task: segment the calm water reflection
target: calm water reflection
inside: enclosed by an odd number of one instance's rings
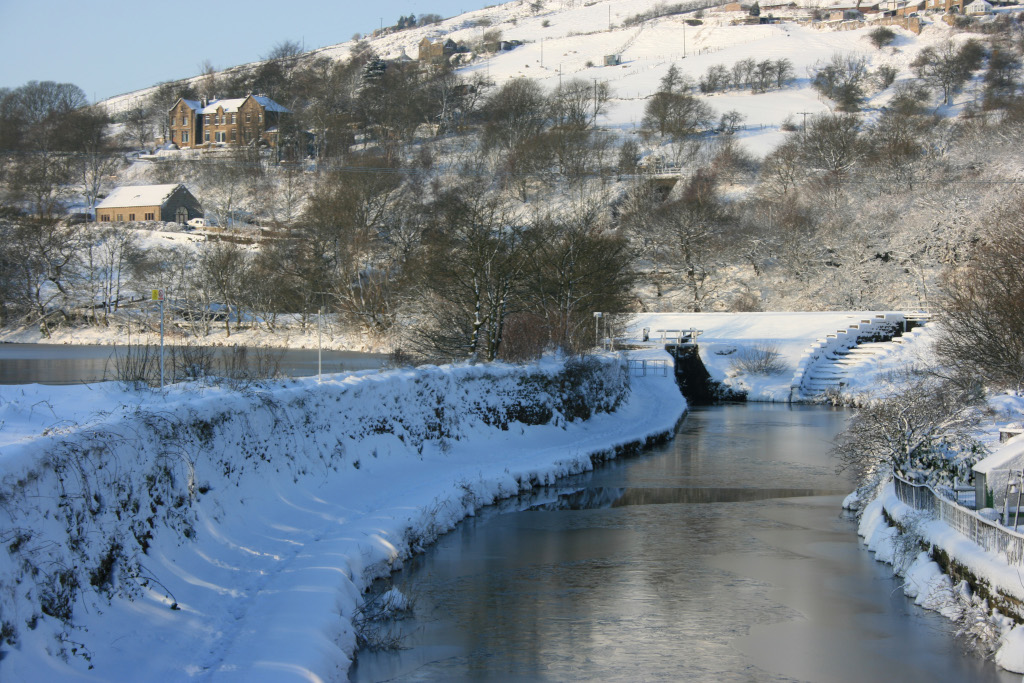
[[[33,344],[0,344],[0,384],[74,384],[112,379],[115,374],[114,353],[124,357],[127,348],[122,346],[88,346]],[[323,350],[322,366],[324,373],[381,368],[387,359],[387,355],[345,351]],[[279,351],[281,372],[286,376],[299,377],[316,375],[318,370],[317,349],[287,349]],[[223,347],[211,347],[215,354],[224,354],[230,350]]]
[[[689,681],[1019,681],[973,656],[963,656],[944,619],[914,607],[901,593],[898,582],[858,544],[854,522],[839,511],[842,496],[850,487],[826,455],[830,439],[843,425],[846,414],[823,408],[753,405],[695,409],[672,444],[640,458],[619,462],[467,521],[402,571],[396,582],[416,599],[416,618],[402,622],[409,648],[397,654],[361,653],[350,675],[354,681],[478,680],[483,681]]]

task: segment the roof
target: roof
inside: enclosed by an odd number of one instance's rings
[[[163,204],[181,184],[163,184],[161,185],[149,185],[127,186],[118,187],[100,203],[96,205],[96,209],[105,208],[158,206]]]
[[[203,107],[201,101],[182,98],[179,98],[172,106],[170,109],[172,111],[176,108],[179,101],[185,104],[194,111],[197,111]]]
[[[1018,436],[1011,439],[986,458],[978,462],[971,468],[975,471],[988,474],[994,471],[1005,469],[1020,469],[1024,464],[1024,436]]]
[[[250,97],[258,103],[267,111],[287,113],[292,113],[291,111],[268,97],[264,96],[250,96],[244,98],[222,99],[214,100],[210,101],[206,107],[201,109],[200,114],[208,114],[215,113],[219,107],[225,112],[237,112],[243,103]]]

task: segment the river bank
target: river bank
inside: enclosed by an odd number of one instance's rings
[[[351,331],[325,318],[319,330],[314,316],[305,326],[295,323],[288,325],[281,324],[274,330],[255,326],[234,330],[228,336],[222,326],[214,326],[207,335],[186,334],[169,325],[165,331],[167,343],[185,343],[207,346],[246,346],[291,349],[326,349],[372,353],[391,353],[394,343],[385,339],[373,339],[365,334]],[[159,319],[155,318],[146,325],[133,324],[130,331],[122,324],[104,325],[71,325],[55,327],[46,336],[37,328],[15,327],[0,328],[0,343],[75,345],[93,345],[160,344]]]
[[[597,461],[671,435],[686,406],[671,377],[634,377],[628,388],[617,358],[607,357],[589,370],[552,362],[520,368],[499,365],[448,367],[337,375],[318,385],[315,378],[256,384],[237,392],[224,385],[179,385],[164,391],[130,390],[116,383],[56,388],[38,386],[0,387],[2,493],[13,520],[0,563],[0,607],[5,635],[0,673],[15,680],[181,680],[200,675],[216,680],[302,680],[344,677],[357,643],[357,620],[364,590],[481,506],[566,475],[588,470]]]

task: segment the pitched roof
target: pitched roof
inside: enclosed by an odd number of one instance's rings
[[[195,112],[202,108],[202,103],[197,100],[192,100],[184,98],[179,98],[172,106],[169,111],[173,111],[177,106],[178,102],[182,102]]]
[[[225,112],[237,112],[239,108],[249,97],[244,98],[222,99],[210,101],[206,107],[201,109],[200,114],[208,114],[215,113],[219,107]],[[249,96],[257,102],[267,111],[287,113],[293,113],[267,96]]]
[[[159,185],[122,186],[117,188],[103,200],[96,205],[96,209],[105,208],[158,206],[163,204],[181,184],[163,184]]]
[[[258,96],[251,96],[268,111],[272,111],[286,113],[292,113],[290,110],[271,99],[269,97],[256,95]]]
[[[215,113],[219,108],[226,112],[237,112],[239,108],[246,98],[234,98],[232,99],[222,99],[212,100],[199,112],[205,114]]]

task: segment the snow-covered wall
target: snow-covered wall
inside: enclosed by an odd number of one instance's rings
[[[114,383],[74,387],[25,386],[0,388],[0,508],[3,512],[0,560],[0,678],[7,680],[185,680],[197,676],[225,680],[343,679],[357,642],[351,620],[367,586],[481,506],[560,476],[589,469],[596,460],[671,433],[686,407],[671,378],[629,378],[620,357],[610,356],[565,364],[461,366],[335,376],[319,385],[314,378],[232,390],[223,386],[177,386],[166,392],[132,390]]]

